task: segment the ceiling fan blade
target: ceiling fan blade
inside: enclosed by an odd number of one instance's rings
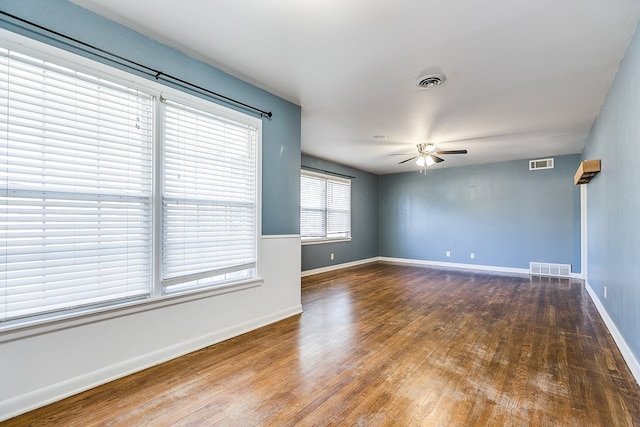
[[[440,150],[435,152],[434,154],[467,154],[467,150],[465,149],[461,150]]]
[[[415,153],[392,153],[388,155],[393,156],[397,156],[401,155],[403,156],[412,155]]]
[[[428,155],[436,162],[434,163],[439,163],[444,161],[445,160],[437,156],[432,153]]]
[[[408,159],[402,161],[397,164],[402,164],[408,162],[417,158],[419,156],[416,156],[412,157]]]

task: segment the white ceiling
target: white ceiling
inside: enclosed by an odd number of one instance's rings
[[[302,106],[302,152],[379,174],[415,170],[415,163],[396,164],[405,157],[390,154],[415,152],[417,142],[432,141],[441,149],[468,149],[468,155],[443,155],[446,161],[433,167],[459,166],[582,152],[587,134],[602,104],[640,16],[640,0],[394,0],[124,0],[73,0],[74,2]],[[417,78],[428,72],[443,72],[448,80],[441,86],[427,90],[416,87]],[[386,135],[386,140],[373,139],[374,135]]]

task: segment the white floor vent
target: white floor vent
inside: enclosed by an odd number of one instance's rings
[[[541,262],[530,262],[530,274],[533,275],[547,276],[562,277],[571,277],[571,265],[569,264],[539,263]]]

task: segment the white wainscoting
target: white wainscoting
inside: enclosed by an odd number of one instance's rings
[[[255,286],[243,287],[228,292],[187,299],[173,304],[153,306],[147,310],[123,311],[117,315],[100,317],[90,322],[79,322],[76,318],[67,325],[58,325],[54,328],[43,325],[42,331],[32,331],[28,334],[0,342],[0,421],[132,373],[230,338],[302,312],[300,283],[301,255],[299,234],[279,236],[262,236],[259,267],[262,283]]]

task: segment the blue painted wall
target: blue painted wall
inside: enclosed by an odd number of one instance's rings
[[[588,262],[587,279],[636,358],[640,360],[640,278],[638,267],[640,256],[640,171],[638,160],[640,156],[640,34],[636,31],[603,106],[589,136],[582,159],[601,159],[601,172],[587,186]],[[607,299],[604,298],[604,286],[607,286]]]
[[[0,10],[28,20],[153,68],[267,111],[273,111],[272,119],[263,119],[262,174],[263,199],[262,231],[264,235],[299,234],[299,199],[300,139],[301,113],[300,107],[233,77],[213,67],[157,42],[125,27],[104,18],[65,0],[0,0]],[[91,56],[60,44],[54,40],[42,37],[42,32],[27,31],[24,25],[13,25],[0,15],[0,27],[91,57]]]
[[[434,261],[528,269],[530,261],[572,264],[572,272],[580,272],[580,208],[579,189],[573,183],[573,176],[579,164],[579,155],[555,157],[555,169],[528,171],[528,160],[515,161],[478,166],[432,170],[426,176],[415,172],[380,176],[379,181],[379,256]],[[452,252],[448,259],[445,255],[446,251]],[[473,251],[475,259],[469,257]]]
[[[327,243],[302,246],[302,271],[308,270],[370,258],[378,256],[378,176],[373,174],[302,154],[302,165],[356,177],[352,181],[352,240],[348,242]],[[334,260],[330,260],[330,253],[336,254]]]

